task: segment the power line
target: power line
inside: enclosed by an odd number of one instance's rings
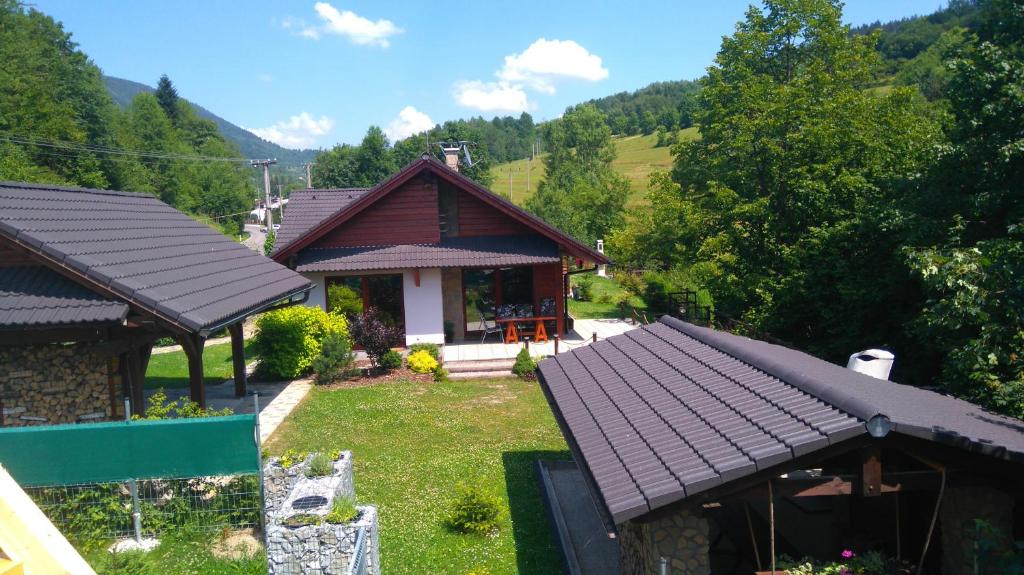
[[[147,159],[157,159],[235,163],[244,164],[251,163],[249,159],[243,158],[181,154],[170,152],[158,152],[135,150],[63,141],[54,141],[15,135],[0,134],[0,141],[24,145],[36,146],[68,151],[130,156]]]

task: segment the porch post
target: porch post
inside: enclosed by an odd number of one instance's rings
[[[197,334],[185,334],[178,336],[178,340],[187,357],[189,376],[190,394],[191,400],[204,409],[206,408],[206,397],[203,376],[203,365],[202,356],[204,349],[205,339]]]
[[[243,397],[246,393],[246,367],[243,328],[243,322],[240,321],[236,323],[228,326],[231,340],[235,397]]]

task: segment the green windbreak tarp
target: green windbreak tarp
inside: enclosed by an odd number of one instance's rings
[[[0,462],[21,486],[49,486],[112,482],[131,479],[174,478],[251,473],[258,472],[259,456],[255,436],[255,414],[218,417],[20,427],[0,429]]]

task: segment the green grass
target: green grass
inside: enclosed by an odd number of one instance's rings
[[[191,575],[201,573],[205,575],[263,575],[267,573],[265,554],[261,551],[254,555],[241,557],[237,559],[219,559],[210,552],[210,543],[216,539],[217,533],[166,533],[157,548],[149,553],[132,552],[113,555],[104,550],[97,550],[84,557],[98,575]]]
[[[651,171],[671,169],[672,159],[669,147],[655,147],[657,139],[654,134],[645,136],[613,136],[618,154],[613,164],[613,168],[629,180],[632,192],[626,206],[630,207],[645,204]],[[544,174],[543,160],[547,155],[540,155],[532,161],[520,160],[496,165],[491,170],[494,180],[490,189],[508,198],[510,189],[509,176],[511,170],[511,180],[512,202],[522,205],[535,191]],[[700,136],[696,127],[680,130],[680,139],[694,139]],[[526,177],[529,170],[529,183]]]
[[[170,353],[152,355],[147,370],[145,382],[145,388],[179,388],[188,386],[188,370],[187,361],[184,351],[178,351]],[[206,384],[218,384],[231,377],[233,373],[230,343],[219,344],[206,346],[203,354],[204,372],[204,380]],[[251,343],[246,341],[246,355],[247,361],[252,359]]]
[[[379,505],[382,571],[391,574],[453,573],[462,575],[476,569],[494,575],[520,573],[539,574],[563,572],[542,500],[533,462],[540,458],[569,459],[569,453],[538,384],[509,379],[430,383],[398,383],[337,390],[313,389],[307,399],[291,414],[267,444],[272,455],[292,448],[299,450],[351,449],[354,455],[356,491],[359,502]],[[495,536],[457,534],[444,525],[459,483],[476,481],[498,496],[508,509]]]
[[[627,292],[612,278],[607,277],[603,278],[593,275],[592,301],[578,301],[570,298],[568,305],[570,314],[575,318],[620,318],[620,309],[616,303],[621,295]],[[631,296],[627,304],[639,310],[647,308],[645,302],[637,296]],[[573,275],[571,280],[575,285],[579,280],[580,275]]]

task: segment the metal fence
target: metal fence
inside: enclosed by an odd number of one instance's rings
[[[217,531],[227,528],[255,528],[260,524],[261,502],[258,475],[230,476],[147,480],[26,488],[27,493],[58,528],[75,544],[86,547],[96,542],[133,537],[154,537],[168,531],[184,528]]]

